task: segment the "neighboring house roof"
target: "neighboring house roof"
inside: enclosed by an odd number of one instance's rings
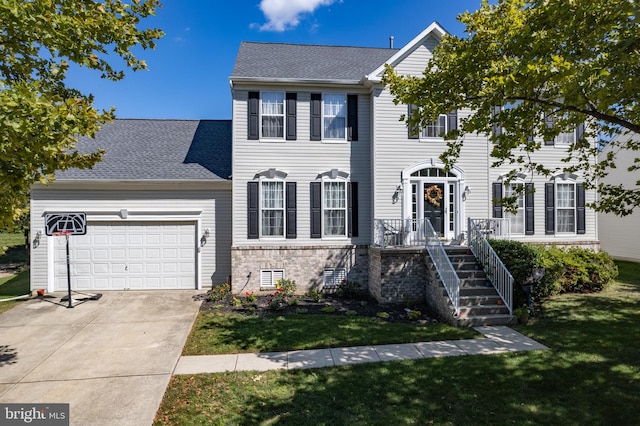
[[[103,148],[106,152],[102,160],[91,169],[73,169],[56,173],[56,181],[87,180],[146,181],[152,180],[156,181],[227,180],[231,175],[231,162],[232,126],[230,120],[161,120],[139,119],[118,119],[103,126],[94,139],[81,137],[77,146],[79,152],[85,153],[95,152],[98,148]]]
[[[293,44],[242,42],[238,53],[233,71],[230,77],[231,81],[257,81],[262,80],[279,81],[339,82],[348,83],[358,83],[368,74],[380,66],[396,53],[399,49]]]

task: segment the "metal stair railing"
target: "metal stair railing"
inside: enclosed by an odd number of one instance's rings
[[[429,220],[425,220],[426,230],[426,248],[433,262],[439,277],[444,286],[447,293],[451,301],[456,317],[460,315],[460,280],[448,256],[440,239]]]
[[[512,315],[513,307],[513,277],[509,272],[499,257],[488,242],[484,232],[485,226],[479,226],[480,224],[484,225],[489,219],[474,219],[468,218],[468,247],[482,266],[489,280],[492,284],[503,301],[508,310],[510,315]]]

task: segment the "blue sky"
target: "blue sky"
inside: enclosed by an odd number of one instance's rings
[[[136,56],[147,61],[149,71],[127,71],[124,80],[113,82],[103,80],[95,73],[75,69],[69,74],[68,85],[95,96],[95,106],[100,109],[115,105],[118,118],[231,119],[231,101],[229,81],[238,48],[242,41],[273,42],[378,47],[389,47],[389,36],[394,36],[394,47],[401,47],[417,35],[433,21],[437,21],[452,34],[463,35],[464,26],[456,20],[457,15],[467,10],[474,11],[480,6],[481,0],[389,0],[381,1],[359,0],[162,0],[163,6],[156,15],[143,22],[144,26],[160,28],[166,33],[157,43],[155,50],[136,50]]]

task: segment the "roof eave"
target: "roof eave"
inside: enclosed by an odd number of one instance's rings
[[[320,84],[347,85],[360,85],[363,83],[363,79],[356,80],[346,79],[310,79],[288,78],[257,77],[230,77],[230,83],[233,88],[234,83],[270,83],[293,84],[311,84],[315,85]]]

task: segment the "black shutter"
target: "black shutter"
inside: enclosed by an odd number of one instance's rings
[[[247,226],[248,232],[247,239],[255,239],[259,238],[259,182],[248,182],[248,198],[247,202],[248,212],[248,224]]]
[[[322,100],[321,94],[316,93],[312,93],[310,103],[310,140],[315,141],[321,140],[322,134],[321,130],[322,128],[321,114]]]
[[[494,136],[495,137],[500,136],[502,133],[502,126],[500,122],[496,122],[492,124],[492,132]],[[502,108],[501,106],[493,106],[491,116],[492,114],[492,118],[495,117],[501,112]]]
[[[553,115],[545,113],[544,117],[545,127],[547,129],[552,129],[554,126],[554,119]],[[554,145],[554,141],[553,138],[549,140],[545,140],[544,143],[546,145]]]
[[[286,140],[296,140],[297,136],[297,93],[286,93]]]
[[[358,95],[347,95],[347,135],[349,141],[358,141]]]
[[[296,188],[297,190],[296,182],[287,182],[286,185],[286,239],[293,239],[297,238],[297,197]]]
[[[492,210],[493,218],[502,218],[503,216],[502,204],[503,186],[502,182],[493,182],[492,185],[492,198],[493,206]]]
[[[583,184],[576,184],[576,234],[586,234],[586,221],[585,198],[585,190]]]
[[[322,208],[322,182],[310,182],[311,202],[311,238],[321,238],[322,236],[321,222]]]
[[[549,235],[555,233],[555,188],[554,183],[545,183],[545,234]]]
[[[408,128],[408,138],[411,139],[419,139],[419,130],[417,126],[409,125]],[[413,116],[414,112],[418,110],[417,106],[413,104],[409,104],[408,106],[407,119]]]
[[[535,235],[535,226],[534,203],[534,183],[526,183],[525,186],[525,235]]]
[[[248,140],[258,140],[260,135],[259,128],[259,92],[248,92]]]
[[[357,182],[352,182],[348,184],[347,198],[348,212],[348,237],[358,237],[358,186]]]
[[[458,115],[457,110],[448,113],[448,124],[447,122],[448,131],[457,130],[458,124]]]

